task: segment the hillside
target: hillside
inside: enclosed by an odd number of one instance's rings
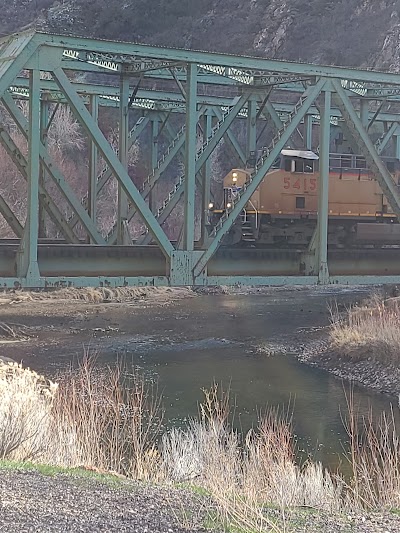
[[[384,68],[394,70],[400,70],[400,0],[145,0],[60,0],[0,0],[1,17],[0,24],[0,34],[10,33],[31,24],[48,31],[95,36],[105,38],[136,41],[151,44],[273,57],[323,63]]]

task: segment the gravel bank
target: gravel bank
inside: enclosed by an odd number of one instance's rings
[[[212,524],[211,517],[215,516],[214,506],[208,498],[183,489],[157,486],[120,480],[114,483],[72,474],[57,474],[49,476],[33,470],[0,470],[0,532],[15,533],[74,533],[121,532],[144,533],[203,533],[207,531],[222,533],[218,526],[206,531],[204,524]],[[390,512],[372,513],[351,513],[333,514],[310,508],[286,510],[284,523],[280,511],[266,508],[265,512],[271,523],[276,525],[275,531],[289,531],[296,533],[398,533],[400,529],[400,516]]]
[[[119,482],[114,485],[94,479],[66,474],[47,476],[35,471],[0,470],[0,532],[15,533],[29,532],[52,533],[78,532],[82,533],[105,532],[164,533],[199,533],[205,531],[202,526],[207,517],[206,504],[210,505],[205,498],[184,490],[160,487],[124,481]]]

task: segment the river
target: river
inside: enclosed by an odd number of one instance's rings
[[[363,298],[367,291],[330,288],[313,290],[279,290],[266,293],[223,295],[202,295],[177,301],[167,305],[110,304],[78,313],[74,319],[54,318],[48,311],[44,313],[46,323],[45,330],[29,361],[29,366],[48,375],[59,373],[75,359],[81,357],[84,349],[98,353],[98,366],[113,365],[119,359],[142,370],[148,379],[158,383],[158,390],[163,394],[166,425],[183,425],[187,419],[197,415],[199,403],[203,397],[202,389],[211,387],[214,382],[229,390],[233,406],[235,428],[244,432],[257,424],[258,416],[269,407],[278,407],[292,414],[294,431],[302,457],[311,457],[334,469],[342,463],[346,437],[343,421],[347,411],[345,393],[349,387],[326,372],[299,362],[293,354],[298,345],[319,337],[329,325],[329,306],[336,303],[342,306]],[[371,407],[375,413],[390,409],[390,399],[362,388],[354,387],[355,402],[361,413],[367,414]],[[32,348],[28,343],[8,348],[8,354],[16,359],[23,358]],[[107,328],[94,328],[88,322],[90,314],[97,316]],[[43,316],[33,316],[28,319],[34,328],[45,322]]]

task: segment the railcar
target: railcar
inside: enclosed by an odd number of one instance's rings
[[[225,239],[224,244],[231,245],[270,247],[308,247],[316,227],[318,210],[319,166],[319,156],[312,151],[290,150],[284,150],[271,169],[264,177],[260,185],[251,198],[230,232]],[[329,208],[328,245],[336,247],[400,245],[400,226],[378,184],[367,167],[365,158],[359,155],[330,153],[329,169]],[[250,170],[236,168],[231,170],[223,179],[223,199],[219,208],[210,203],[210,221],[214,224],[224,211],[229,208],[248,178]],[[400,177],[400,162],[394,158],[384,158],[387,167],[398,187]]]

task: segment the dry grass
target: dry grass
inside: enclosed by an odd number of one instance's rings
[[[194,421],[185,429],[174,429],[163,437],[161,452],[166,478],[179,481],[188,480],[207,489],[216,503],[220,521],[239,531],[265,532],[285,530],[290,519],[291,510],[299,506],[305,506],[324,510],[335,511],[341,508],[343,483],[329,474],[320,464],[308,463],[300,467],[295,460],[296,451],[290,421],[286,415],[280,416],[279,411],[271,410],[262,417],[258,428],[249,432],[243,441],[229,425],[229,407],[226,396],[218,394],[219,390],[215,387],[205,393],[205,401],[201,406],[199,419]],[[265,512],[265,508],[272,506],[278,510],[279,525]]]
[[[158,395],[146,384],[143,376],[131,375],[128,383],[124,382],[120,366],[100,374],[94,367],[94,359],[86,358],[75,373],[71,371],[58,385],[45,381],[41,376],[16,364],[5,364],[0,367],[0,458],[21,461],[27,460],[67,467],[81,466],[115,472],[137,479],[156,479],[159,460],[156,444],[162,418],[162,412]]]
[[[342,356],[355,360],[373,358],[385,364],[393,364],[398,365],[400,361],[400,302],[398,298],[385,299],[379,295],[374,295],[361,306],[350,307],[344,317],[335,309],[331,309],[331,327],[330,336],[331,346]]]
[[[41,376],[34,372],[24,369],[16,363],[0,363],[0,458],[21,461],[33,460],[45,456],[48,449],[48,437],[51,430],[52,422],[51,411],[57,391],[57,385],[46,380]]]
[[[396,431],[395,417],[382,417],[378,424],[372,417],[360,420],[349,397],[349,416],[346,423],[351,451],[348,458],[354,473],[352,479],[346,483],[343,479],[324,470],[321,464],[309,462],[303,465],[296,463],[296,446],[288,414],[271,409],[261,418],[258,426],[243,437],[231,427],[231,410],[229,396],[215,386],[205,392],[205,400],[200,406],[199,417],[184,428],[172,430],[162,434],[162,408],[157,389],[147,383],[142,375],[135,374],[126,378],[120,367],[100,372],[92,358],[86,358],[78,369],[67,374],[57,386],[35,373],[15,364],[0,365],[0,458],[70,467],[83,467],[102,472],[113,472],[135,479],[169,482],[185,482],[204,488],[211,496],[221,522],[239,531],[263,532],[288,530],[293,510],[304,507],[333,512],[350,507],[374,509],[400,507],[400,439]],[[271,506],[275,511],[275,519],[271,518]]]
[[[355,405],[352,389],[347,396],[348,416],[345,425],[350,440],[350,450],[348,457],[353,472],[353,476],[347,488],[351,491],[348,494],[350,504],[354,507],[373,509],[400,509],[400,436],[398,432],[398,413],[392,409],[390,414],[383,413],[376,419],[371,410],[367,416],[360,416]]]
[[[195,293],[188,288],[177,288],[144,286],[142,287],[119,287],[115,288],[107,287],[99,287],[77,288],[71,287],[52,290],[48,291],[32,292],[26,291],[4,292],[0,300],[0,304],[15,304],[32,301],[55,300],[78,300],[87,303],[118,303],[151,298],[158,300],[176,299],[185,297],[195,296]]]

